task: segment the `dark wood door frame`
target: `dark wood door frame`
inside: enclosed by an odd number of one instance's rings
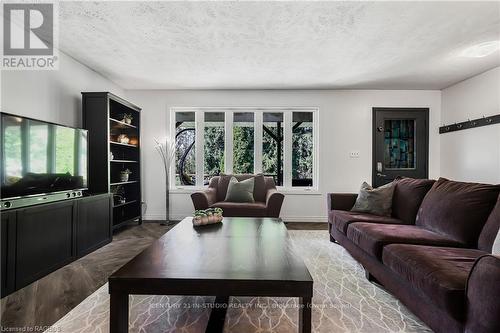
[[[424,115],[425,127],[424,138],[418,138],[418,140],[424,140],[425,149],[427,153],[423,156],[417,155],[417,159],[422,158],[421,163],[425,164],[424,165],[425,171],[425,178],[428,178],[429,174],[429,126],[429,108],[400,107],[373,107],[372,110],[372,183],[374,186],[376,182],[377,168],[377,158],[376,154],[377,146],[377,116],[376,118],[377,112],[418,112]]]

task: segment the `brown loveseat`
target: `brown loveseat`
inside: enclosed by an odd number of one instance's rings
[[[466,332],[471,333],[500,332],[500,257],[490,254],[500,226],[500,186],[457,182],[441,179],[437,181],[429,180],[401,179],[395,185],[392,217],[384,217],[350,211],[356,199],[357,194],[328,194],[328,201],[330,237],[344,247],[365,268],[368,278],[377,281],[397,297],[411,310],[436,332]]]
[[[261,174],[257,175],[243,174],[245,175],[234,175],[239,181],[247,179],[251,177],[255,177],[254,190],[255,203],[244,203],[228,202],[224,201],[227,191],[228,185],[232,175],[227,175],[215,176],[210,180],[208,188],[203,191],[196,192],[191,195],[195,210],[218,207],[223,209],[223,215],[227,217],[279,217],[284,195],[278,192],[272,177],[265,177]]]

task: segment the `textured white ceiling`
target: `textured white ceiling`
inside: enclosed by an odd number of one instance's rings
[[[127,89],[273,89],[306,88],[440,89],[500,64],[500,52],[481,58],[466,58],[459,55],[467,47],[481,42],[500,39],[500,2],[473,2],[60,2],[60,46],[62,50]]]

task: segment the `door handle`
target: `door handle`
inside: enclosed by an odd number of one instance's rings
[[[382,178],[386,178],[388,176],[386,175],[381,173],[377,173],[377,176]]]

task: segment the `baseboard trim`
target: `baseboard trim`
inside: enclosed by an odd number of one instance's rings
[[[282,220],[285,222],[327,222],[327,217],[323,216],[281,216]],[[165,220],[165,214],[147,214],[143,216],[143,220]],[[181,220],[188,215],[178,214],[172,214],[170,217],[171,220]]]
[[[281,217],[284,222],[308,222],[312,223],[317,222],[328,222],[327,217],[321,216],[285,216]]]

